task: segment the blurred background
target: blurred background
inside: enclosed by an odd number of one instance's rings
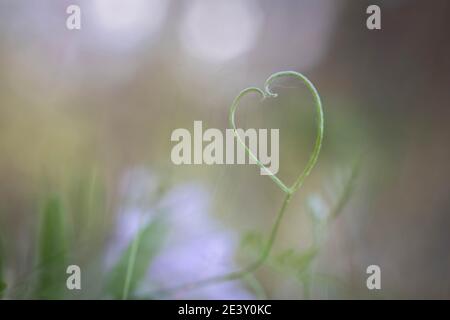
[[[4,299],[117,299],[124,298],[147,299],[367,299],[450,298],[450,176],[449,121],[450,45],[448,38],[449,2],[443,1],[247,0],[208,1],[196,0],[137,0],[45,1],[1,0],[0,7],[0,294]],[[290,203],[270,257],[261,268],[241,279],[193,288],[175,289],[180,285],[237,270],[257,260],[284,197],[282,191],[254,165],[174,165],[170,159],[172,130],[182,127],[192,131],[194,120],[202,120],[204,128],[227,129],[229,104],[242,88],[262,85],[271,73],[289,69],[303,73],[315,84],[324,102],[325,138],[317,166]],[[307,160],[314,141],[314,104],[306,88],[296,79],[279,79],[272,88],[280,97],[261,102],[250,95],[236,116],[242,128],[280,128],[280,177],[290,185]],[[381,6],[381,30],[366,29],[366,8],[373,3]],[[73,3],[81,7],[81,30],[66,29],[67,7]],[[66,289],[67,265],[78,265],[81,269],[81,290]],[[381,267],[381,290],[368,290],[366,268],[373,264]]]

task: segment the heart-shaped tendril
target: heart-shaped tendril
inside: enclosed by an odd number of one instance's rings
[[[267,259],[272,249],[281,222],[287,207],[294,193],[303,185],[304,181],[316,164],[321,148],[323,138],[324,122],[323,110],[320,97],[314,85],[303,75],[294,71],[283,71],[271,75],[265,82],[264,91],[256,87],[250,87],[242,90],[234,100],[230,108],[229,121],[232,128],[237,139],[250,157],[255,160],[259,167],[266,171],[271,179],[276,183],[285,194],[284,200],[279,210],[267,241],[258,259],[243,269],[233,272],[204,279],[199,281],[181,285],[173,288],[160,290],[153,294],[167,294],[182,290],[193,289],[211,284],[243,278],[258,269]],[[270,87],[274,80],[288,76],[293,77],[301,80],[309,90],[313,97],[316,111],[316,123],[317,127],[315,144],[308,161],[306,165],[294,182],[290,188],[258,160],[255,154],[250,150],[238,134],[236,130],[235,117],[235,113],[241,99],[249,93],[258,93],[263,99],[268,98],[276,98],[277,94],[272,92]]]
[[[314,85],[304,76],[298,72],[290,71],[283,71],[272,75],[265,81],[264,91],[256,87],[250,87],[242,90],[234,100],[230,108],[229,118],[229,122],[238,141],[245,149],[247,153],[257,164],[261,169],[265,171],[272,180],[279,186],[281,190],[287,194],[293,194],[303,183],[305,179],[309,174],[317,161],[318,156],[320,151],[323,137],[324,120],[323,115],[323,111],[320,97]],[[257,157],[249,148],[238,134],[235,121],[235,114],[238,106],[241,99],[249,93],[254,92],[258,93],[263,99],[268,98],[276,98],[277,94],[271,91],[270,86],[276,78],[291,76],[299,79],[303,81],[313,96],[317,115],[317,129],[315,145],[310,157],[305,167],[301,173],[297,178],[291,187],[289,187],[274,174],[264,165],[259,160]]]

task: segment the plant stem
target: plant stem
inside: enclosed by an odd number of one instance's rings
[[[192,289],[211,284],[238,279],[247,275],[258,269],[267,259],[272,249],[283,217],[287,207],[293,195],[303,184],[306,178],[310,173],[317,161],[322,145],[324,126],[324,120],[322,104],[319,93],[310,80],[300,73],[293,71],[282,71],[271,75],[265,82],[264,91],[256,87],[250,87],[242,90],[234,100],[230,107],[229,120],[230,125],[237,139],[241,145],[262,170],[264,170],[283,192],[285,194],[283,202],[271,230],[269,238],[260,256],[257,260],[241,270],[213,277],[163,290],[154,292],[154,294],[168,294],[179,290]],[[291,187],[289,187],[259,161],[257,157],[249,148],[237,133],[235,118],[235,114],[240,101],[243,97],[249,93],[258,93],[263,99],[269,97],[276,98],[277,94],[271,91],[270,86],[274,80],[286,76],[290,76],[298,79],[302,81],[313,96],[316,114],[316,137],[314,147],[307,163],[304,168]]]
[[[122,300],[126,300],[128,297],[129,292],[135,264],[140,241],[140,230],[138,230],[137,234],[133,240],[130,252],[130,256],[128,260],[128,264],[127,266],[125,282],[122,296]]]
[[[281,207],[277,215],[276,220],[272,227],[269,238],[259,258],[255,262],[240,270],[228,273],[223,275],[215,276],[194,282],[184,284],[170,288],[153,292],[152,294],[165,295],[178,291],[189,290],[211,284],[234,280],[238,279],[254,272],[266,261],[270,253],[276,238],[276,236],[287,207],[292,197],[292,193],[286,193]]]

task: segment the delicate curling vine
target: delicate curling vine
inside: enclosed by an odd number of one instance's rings
[[[279,186],[282,191],[288,195],[292,195],[303,183],[305,179],[309,174],[316,163],[322,145],[324,124],[323,110],[321,100],[317,90],[311,82],[303,75],[294,71],[283,71],[271,75],[265,82],[264,91],[256,87],[249,87],[240,92],[238,96],[234,100],[230,108],[229,122],[237,139],[249,155],[264,171],[268,173],[269,177]],[[287,187],[285,183],[283,182],[265,166],[263,165],[252,151],[248,147],[238,134],[235,121],[235,114],[240,101],[244,96],[251,92],[259,93],[262,97],[264,99],[269,97],[276,98],[277,94],[271,91],[270,86],[275,79],[287,76],[292,76],[303,81],[313,96],[317,115],[317,128],[315,145],[308,162],[303,171],[297,178],[291,187]]]
[[[237,139],[247,153],[257,164],[263,170],[264,170],[282,191],[285,195],[282,203],[270,232],[269,238],[257,260],[240,270],[222,275],[215,276],[198,281],[159,291],[153,294],[168,294],[175,291],[196,288],[211,284],[238,279],[248,275],[258,269],[267,259],[272,249],[282,220],[289,203],[292,197],[295,193],[303,184],[306,178],[310,173],[317,161],[322,145],[324,126],[324,121],[323,110],[321,100],[318,92],[310,80],[300,73],[293,71],[283,71],[271,75],[266,81],[264,86],[264,90],[256,87],[250,87],[242,90],[234,100],[230,107],[229,120],[230,125]],[[242,98],[250,93],[258,93],[263,99],[270,98],[276,98],[277,94],[271,91],[271,84],[277,79],[282,77],[293,77],[302,81],[313,96],[316,114],[316,137],[314,147],[307,163],[302,171],[290,187],[286,185],[283,181],[269,170],[248,147],[238,134],[236,125],[235,116],[236,111]]]

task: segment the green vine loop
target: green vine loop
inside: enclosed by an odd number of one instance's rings
[[[256,87],[250,87],[242,90],[234,100],[230,107],[229,122],[236,138],[245,149],[248,155],[256,162],[259,167],[263,169],[285,194],[284,199],[275,220],[270,233],[269,238],[257,260],[240,270],[226,274],[215,276],[198,281],[163,290],[153,292],[153,294],[168,294],[175,291],[192,289],[221,282],[239,279],[257,270],[267,259],[270,254],[274,243],[282,220],[289,203],[293,195],[303,184],[306,178],[310,173],[317,161],[322,145],[324,126],[324,118],[321,100],[318,91],[310,81],[303,75],[294,71],[284,71],[273,74],[265,81],[264,91]],[[270,87],[274,80],[287,76],[291,76],[301,80],[309,90],[314,99],[315,108],[317,117],[316,122],[317,127],[315,144],[308,161],[306,165],[294,182],[291,187],[287,187],[281,180],[259,161],[257,157],[249,148],[237,133],[235,118],[235,114],[240,101],[243,97],[249,93],[258,93],[263,99],[268,98],[276,98],[277,94],[272,92]]]
[[[293,194],[300,187],[315,165],[321,148],[323,138],[324,122],[322,103],[318,92],[310,80],[300,73],[293,71],[282,71],[271,75],[265,82],[264,91],[255,87],[250,87],[242,90],[234,100],[230,108],[229,118],[229,122],[238,141],[245,149],[247,153],[257,164],[261,169],[265,171],[272,180],[279,186],[281,190],[287,194]],[[274,80],[287,76],[291,76],[303,81],[313,97],[317,115],[317,126],[316,139],[312,153],[305,167],[301,173],[290,188],[285,183],[269,170],[266,166],[261,163],[257,157],[249,148],[238,134],[237,131],[235,119],[235,114],[240,101],[247,93],[255,92],[261,95],[263,99],[270,97],[275,99],[278,95],[272,92],[270,87]]]
[[[269,94],[273,96],[270,92],[265,92],[258,88],[254,87],[249,87],[240,92],[238,96],[234,100],[230,108],[229,118],[229,122],[234,134],[239,142],[245,149],[248,155],[256,162],[259,167],[263,169],[274,182],[286,193],[290,193],[290,189],[274,174],[264,165],[260,161],[257,157],[249,148],[238,134],[237,131],[235,121],[235,113],[240,101],[243,97],[249,93],[254,92],[259,93],[264,100]]]

